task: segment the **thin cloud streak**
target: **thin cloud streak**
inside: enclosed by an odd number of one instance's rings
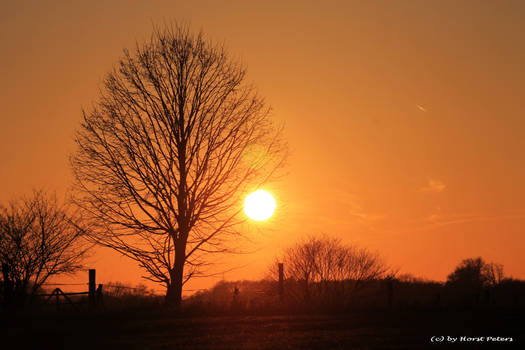
[[[423,232],[428,231],[447,226],[478,222],[506,220],[525,220],[525,212],[520,213],[499,215],[492,215],[494,216],[486,215],[474,214],[454,215],[446,217],[435,213],[428,216],[423,219],[407,222],[407,224],[414,225],[420,224],[413,229],[389,230],[385,230],[386,233],[399,234],[405,234]]]
[[[434,179],[429,179],[427,185],[419,189],[419,192],[428,193],[439,193],[443,192],[446,188],[446,186],[442,181]]]

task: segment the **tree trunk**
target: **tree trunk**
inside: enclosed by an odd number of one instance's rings
[[[3,298],[4,308],[7,309],[12,306],[13,301],[14,289],[14,284],[11,280],[9,274],[9,267],[6,263],[2,263],[3,284]]]
[[[176,309],[176,310],[180,309],[182,296],[182,281],[172,280],[168,286],[166,296],[166,300],[165,300],[167,305]]]
[[[178,243],[176,249],[175,260],[173,269],[170,273],[170,283],[168,286],[166,296],[166,304],[178,310],[180,309],[182,297],[182,287],[184,275],[185,251],[185,245]]]
[[[307,301],[309,301],[310,297],[309,280],[308,276],[305,276],[304,284],[305,294],[304,294],[306,302]]]

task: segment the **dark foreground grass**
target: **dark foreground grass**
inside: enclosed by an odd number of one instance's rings
[[[523,348],[525,337],[525,316],[523,312],[489,310],[435,311],[388,311],[358,312],[341,315],[232,316],[228,317],[174,317],[168,312],[87,312],[29,315],[8,318],[4,316],[1,335],[6,349],[210,349],[438,349],[446,348],[457,349],[485,348],[500,349]],[[487,337],[512,338],[512,342],[488,340]],[[444,342],[431,342],[431,336],[445,336]],[[479,341],[459,337],[485,337]],[[447,340],[447,336],[457,338],[455,344]]]

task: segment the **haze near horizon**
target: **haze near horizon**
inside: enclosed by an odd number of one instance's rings
[[[222,257],[221,269],[238,268],[224,274],[225,279],[262,278],[269,264],[285,247],[308,235],[325,233],[381,253],[390,265],[400,267],[400,272],[442,281],[463,258],[479,256],[504,265],[506,274],[525,279],[525,257],[521,254],[525,220],[525,166],[522,160],[524,120],[525,45],[521,37],[525,27],[525,5],[520,1],[368,2],[287,3],[203,2],[197,4],[175,1],[84,3],[25,1],[0,4],[0,40],[2,44],[0,102],[2,106],[0,204],[41,186],[63,194],[72,183],[67,157],[74,150],[73,135],[80,122],[82,108],[88,109],[97,98],[101,83],[126,48],[130,49],[150,36],[152,25],[175,21],[188,23],[193,31],[201,31],[214,42],[224,42],[228,52],[246,65],[249,79],[272,107],[274,120],[285,123],[285,135],[291,147],[287,176],[267,187],[278,203],[273,218],[261,223],[248,222],[244,230],[253,243],[252,254]],[[96,267],[100,282],[119,280],[138,284],[140,273],[135,264],[105,249],[98,249],[88,266]],[[189,284],[187,290],[209,286],[223,275]]]

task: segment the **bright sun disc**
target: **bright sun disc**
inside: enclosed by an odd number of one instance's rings
[[[262,190],[257,190],[247,196],[244,202],[244,210],[247,216],[252,219],[256,221],[263,221],[269,219],[273,214],[276,208],[276,204],[275,200],[271,194],[266,191]]]

